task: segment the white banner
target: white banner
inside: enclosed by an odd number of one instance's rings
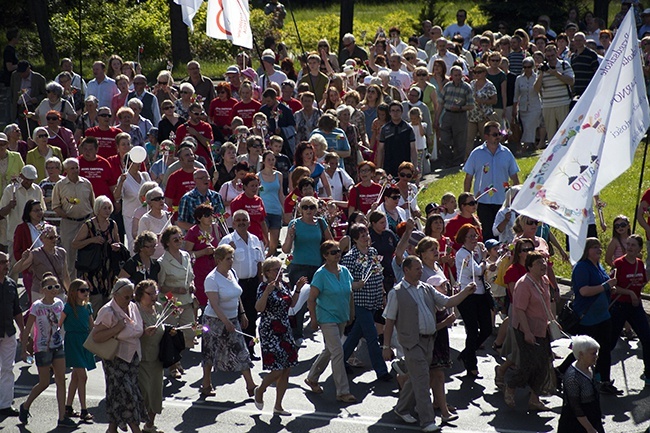
[[[636,150],[650,123],[648,104],[633,12],[629,12],[623,21],[596,74],[541,156],[513,202],[512,208],[520,213],[545,222],[567,234],[572,241],[571,257],[574,262],[582,255],[588,226],[587,217],[593,201],[593,196],[631,166]]]
[[[193,19],[204,0],[174,0],[174,3],[178,4],[181,8],[183,19],[183,21],[192,32],[194,31],[193,23]]]
[[[248,0],[208,0],[208,6],[206,28],[206,34],[212,38],[219,39],[230,40],[235,45],[250,49],[253,47],[253,41],[252,32],[250,24],[250,16]]]

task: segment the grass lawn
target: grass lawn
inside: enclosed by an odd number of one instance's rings
[[[637,202],[638,184],[642,163],[644,147],[644,141],[638,146],[633,165],[618,178],[602,190],[600,195],[601,199],[607,204],[604,210],[605,221],[608,226],[607,232],[602,232],[599,226],[599,237],[605,249],[612,237],[612,222],[615,217],[620,214],[626,215],[632,223]],[[464,172],[454,171],[433,182],[427,189],[420,193],[418,198],[421,208],[431,202],[440,203],[440,199],[445,192],[452,192],[457,196],[463,189]],[[523,182],[527,179],[535,164],[539,155],[529,157],[519,158],[518,162],[520,169],[519,178]],[[569,263],[564,263],[558,258],[554,261],[556,274],[569,279],[572,271]],[[642,192],[650,187],[650,171],[646,169],[641,189]],[[565,237],[563,233],[556,229],[553,229],[555,235],[562,244]],[[643,231],[637,223],[636,233],[643,235]]]

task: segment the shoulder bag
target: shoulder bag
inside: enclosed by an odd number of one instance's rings
[[[119,343],[117,339],[113,337],[104,342],[100,343],[96,342],[93,338],[94,328],[89,334],[87,338],[83,344],[83,347],[95,355],[104,360],[112,360],[115,358],[118,348]]]
[[[78,250],[75,262],[75,268],[82,273],[89,273],[96,272],[100,267],[102,263],[102,251],[103,245],[101,244],[91,243]],[[97,236],[94,224],[91,220],[86,223],[89,228],[89,235],[87,239],[92,237]]]

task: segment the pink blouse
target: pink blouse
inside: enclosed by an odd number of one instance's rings
[[[135,302],[130,302],[128,308],[128,314],[121,309],[113,299],[99,310],[94,324],[96,326],[101,324],[108,328],[115,326],[120,321],[124,321],[125,327],[116,337],[119,343],[116,356],[127,362],[131,363],[136,352],[141,360],[142,357],[140,339],[144,330],[142,318]]]

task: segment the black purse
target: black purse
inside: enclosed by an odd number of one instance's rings
[[[578,326],[581,320],[582,320],[596,300],[594,295],[594,298],[590,304],[579,317],[573,308],[573,299],[566,302],[561,310],[558,314],[557,321],[560,325],[565,333],[572,335],[575,335],[578,331]]]
[[[183,334],[181,331],[177,331],[174,335],[170,334],[173,328],[171,325],[164,325],[164,333],[159,345],[159,358],[164,368],[168,368],[181,360],[181,353],[185,348],[185,342]]]
[[[102,250],[104,245],[92,243],[78,250],[75,262],[75,267],[79,272],[86,273],[96,272],[101,266],[102,262]],[[96,236],[96,232],[92,221],[88,221],[90,237]]]

